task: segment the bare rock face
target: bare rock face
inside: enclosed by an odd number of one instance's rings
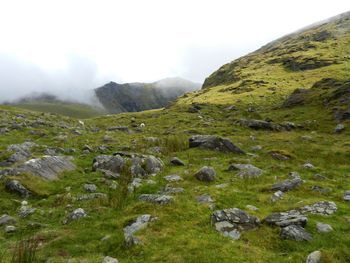
[[[237,208],[227,208],[229,209],[219,210],[216,211],[212,214],[211,219],[212,222],[215,226],[216,230],[220,232],[225,236],[227,236],[235,240],[240,238],[240,231],[243,231],[253,229],[260,225],[260,220],[256,217],[250,215],[244,211]]]
[[[290,225],[281,229],[281,231],[280,235],[282,239],[288,239],[298,241],[308,241],[312,240],[312,235],[309,233],[302,227],[298,225]]]
[[[244,154],[245,152],[238,147],[236,146],[228,139],[217,136],[211,135],[194,135],[196,136],[192,136],[189,140],[189,147],[192,148],[198,147],[206,149],[215,150],[223,152],[231,152],[235,153]]]
[[[36,159],[32,159],[26,162],[22,165],[16,168],[19,172],[25,173],[29,173],[33,175],[41,177],[48,180],[54,180],[58,179],[59,174],[65,171],[70,171],[76,169],[75,165],[71,162],[73,158],[64,156],[46,156]]]

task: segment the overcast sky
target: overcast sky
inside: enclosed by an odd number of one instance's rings
[[[150,82],[167,77],[178,76],[202,83],[206,77],[221,65],[258,48],[266,43],[310,24],[350,10],[350,0],[295,0],[291,1],[273,0],[214,0],[210,1],[200,0],[120,0],[0,0],[0,100],[10,99],[17,95],[35,90],[40,91],[45,90],[90,89],[111,80],[118,82]]]

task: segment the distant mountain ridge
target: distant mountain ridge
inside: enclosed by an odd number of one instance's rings
[[[95,89],[95,93],[99,101],[108,112],[112,113],[131,112],[135,112],[152,109],[161,108],[185,93],[197,90],[201,88],[201,84],[192,82],[181,78],[167,78],[151,83],[128,83],[120,84],[113,82],[108,83],[101,87]]]

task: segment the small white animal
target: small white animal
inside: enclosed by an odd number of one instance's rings
[[[140,125],[140,128],[144,128],[145,126],[144,122],[143,124],[142,122]]]

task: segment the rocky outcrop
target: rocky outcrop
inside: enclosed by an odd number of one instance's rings
[[[194,135],[196,136],[192,136],[189,140],[189,147],[192,148],[198,147],[201,148],[226,152],[231,152],[235,153],[244,154],[244,151],[240,149],[240,148],[236,146],[228,139],[217,136],[211,135]]]
[[[283,227],[281,230],[281,231],[280,235],[282,239],[286,239],[298,241],[308,241],[312,240],[312,235],[309,233],[302,227],[298,225],[288,225],[290,226]]]

